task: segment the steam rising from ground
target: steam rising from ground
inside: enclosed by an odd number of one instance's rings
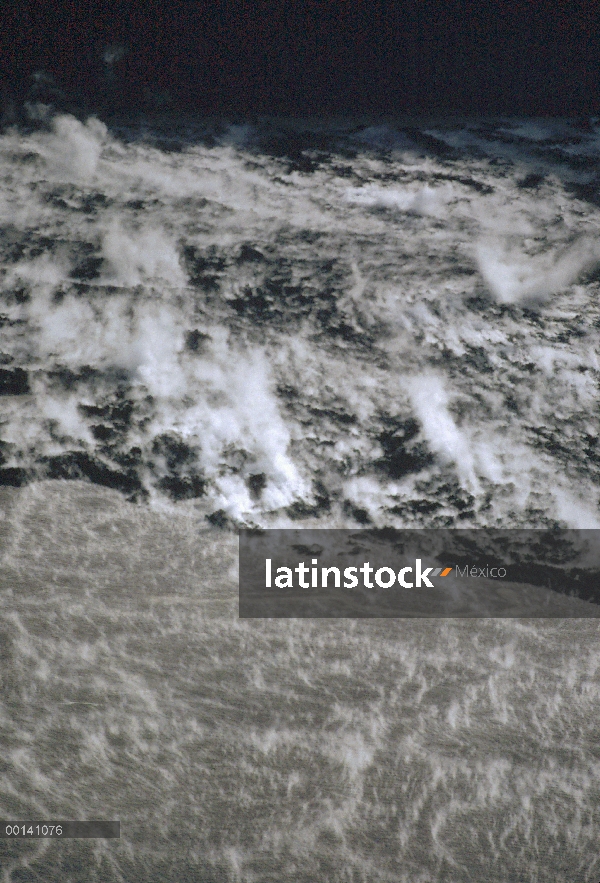
[[[39,139],[40,154],[45,158],[50,172],[65,181],[91,182],[96,171],[103,143],[106,139],[107,129],[103,123],[94,118],[88,119],[84,125],[72,116],[57,116],[52,121],[52,133]]]
[[[113,127],[38,110],[47,127],[27,135],[10,129],[0,139],[3,350],[2,482],[17,485],[36,477],[86,478],[116,487],[134,498],[168,501],[243,523],[406,524],[597,524],[598,428],[593,414],[598,401],[597,316],[598,212],[592,199],[598,136],[577,134],[570,123],[486,121],[438,129],[272,121],[227,127],[182,120],[168,132],[148,125]]]
[[[442,379],[434,375],[423,375],[410,379],[408,386],[409,398],[431,449],[457,467],[463,485],[472,493],[477,493],[479,489],[471,445],[463,433],[459,430],[448,409],[448,397]]]
[[[600,250],[597,244],[590,242],[579,243],[561,254],[554,253],[530,256],[513,252],[507,243],[498,247],[497,243],[481,242],[477,251],[477,259],[479,270],[489,289],[500,303],[510,304],[515,303],[541,305],[549,301],[553,295],[571,285],[584,273],[594,268],[597,263]]]

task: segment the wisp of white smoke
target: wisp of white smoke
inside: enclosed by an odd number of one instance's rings
[[[532,256],[517,253],[505,243],[483,239],[477,246],[476,257],[479,270],[489,290],[500,304],[544,304],[554,295],[576,281],[584,272],[588,271],[600,262],[600,248],[591,242],[582,240],[561,253],[554,253]]]

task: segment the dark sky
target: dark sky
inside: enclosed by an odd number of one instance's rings
[[[480,113],[589,114],[600,112],[600,3],[487,2],[427,0],[394,3],[383,0],[285,0],[162,0],[98,2],[94,0],[4,0],[0,12],[3,76],[13,93],[30,94],[33,73],[44,69],[69,96],[105,106],[139,106],[168,91],[174,103],[208,113],[231,112],[295,113],[440,111]],[[102,60],[104,49],[111,44],[122,44],[127,52],[110,66]],[[33,90],[43,101],[51,87],[39,83]]]

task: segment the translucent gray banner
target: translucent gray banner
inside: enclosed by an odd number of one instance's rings
[[[426,617],[477,618],[493,617],[600,618],[600,530],[505,530],[484,528],[465,530],[241,530],[239,541],[239,614],[241,618],[371,618]]]

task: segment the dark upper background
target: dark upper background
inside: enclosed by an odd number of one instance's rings
[[[303,0],[112,0],[3,0],[0,10],[0,67],[5,119],[26,100],[105,111],[188,109],[207,114],[291,114],[444,112],[478,114],[594,115],[600,111],[600,3],[479,0],[398,0]]]

